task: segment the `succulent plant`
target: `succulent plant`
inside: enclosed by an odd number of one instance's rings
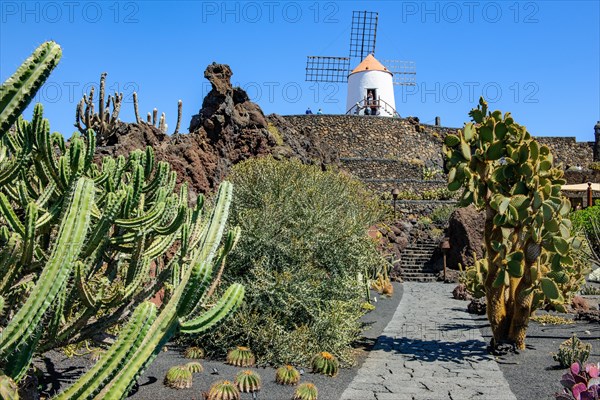
[[[312,363],[312,368],[313,372],[320,373],[326,375],[332,376],[332,377],[337,375],[339,368],[339,363],[336,357],[332,354],[328,352],[320,352],[313,358]]]
[[[255,357],[251,350],[247,347],[239,346],[229,351],[226,358],[227,363],[235,366],[242,367],[250,367],[254,366],[255,362]]]
[[[582,367],[582,364],[576,362],[571,365],[568,372],[563,375],[560,382],[563,387],[563,392],[554,394],[557,400],[596,400],[600,398],[600,363],[595,364],[589,363]]]
[[[276,375],[275,379],[277,383],[284,385],[297,385],[300,379],[300,374],[297,369],[290,365],[285,365],[280,367],[276,371]]]
[[[534,310],[548,304],[562,312],[571,292],[582,284],[581,267],[574,262],[573,253],[581,247],[582,242],[571,234],[570,201],[561,194],[561,187],[566,182],[561,168],[553,166],[553,157],[548,146],[538,144],[525,127],[516,123],[510,114],[497,111],[489,112],[487,103],[481,97],[478,107],[469,113],[472,119],[456,134],[446,135],[442,149],[448,174],[448,189],[452,191],[462,190],[460,206],[472,205],[486,213],[484,236],[485,257],[475,269],[466,270],[473,283],[463,282],[475,293],[485,292],[489,319],[493,334],[492,345],[511,342],[518,349],[524,348],[529,317]]]
[[[185,366],[192,374],[196,373],[200,373],[203,372],[204,369],[201,363],[196,361],[193,361],[186,363]]]
[[[235,383],[239,390],[243,393],[249,393],[256,392],[260,390],[262,381],[260,375],[254,371],[250,370],[243,370],[237,374],[235,379]]]
[[[301,383],[296,389],[294,393],[293,400],[318,400],[318,389],[314,384],[310,383]]]
[[[9,377],[5,375],[0,370],[0,399],[5,400],[18,400],[19,398],[18,391],[18,387],[16,383]]]
[[[169,369],[164,379],[164,384],[169,387],[176,389],[184,389],[192,387],[192,373],[187,366],[175,366]]]
[[[234,383],[230,381],[226,380],[218,381],[212,385],[209,391],[205,396],[206,400],[240,400],[240,392]]]
[[[199,347],[193,346],[187,348],[184,353],[184,357],[186,358],[193,359],[200,359],[204,358],[204,350]]]
[[[592,345],[584,343],[573,333],[573,336],[562,343],[559,347],[558,353],[553,355],[553,359],[559,363],[561,367],[566,368],[575,363],[579,363],[582,364],[586,362],[592,349]]]

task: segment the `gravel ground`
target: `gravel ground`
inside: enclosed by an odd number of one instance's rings
[[[526,350],[522,351],[517,354],[498,357],[497,361],[505,377],[518,400],[538,400],[555,399],[554,394],[563,390],[559,380],[565,372],[552,357],[552,354],[557,352],[559,345],[575,333],[582,341],[592,344],[592,351],[589,361],[600,362],[600,325],[593,323],[578,321],[574,324],[562,325],[543,325],[532,321],[528,328],[526,340]],[[480,329],[485,339],[489,341],[491,337],[491,332],[486,317],[482,315],[480,319],[485,327]],[[549,313],[537,311],[536,315],[543,315]],[[565,317],[573,317],[572,315],[556,314]]]
[[[168,368],[190,361],[181,356],[181,350],[174,346],[167,346],[168,351],[162,352],[140,378],[129,398],[137,400],[153,400],[202,399],[202,392],[207,390],[213,382],[222,379],[234,380],[235,374],[243,369],[230,366],[219,360],[200,360],[205,371],[193,377],[193,388],[177,390],[164,386],[162,382]],[[376,309],[362,318],[366,325],[363,339],[357,343],[357,365],[350,369],[341,369],[338,375],[333,378],[311,373],[307,370],[301,378],[301,382],[313,382],[319,390],[319,400],[338,400],[345,389],[352,380],[366,357],[368,351],[373,345],[394,314],[402,296],[402,284],[394,283],[395,294],[390,298],[377,296]],[[52,351],[35,360],[35,364],[45,373],[39,383],[45,395],[52,395],[57,393],[86,371],[92,364],[86,356],[67,358],[62,353]],[[263,380],[263,388],[256,398],[249,394],[242,394],[242,399],[287,400],[292,398],[294,387],[287,387],[276,384],[274,380],[275,368],[255,368]],[[214,367],[219,374],[212,372]]]

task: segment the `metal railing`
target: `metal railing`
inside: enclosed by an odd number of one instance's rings
[[[346,113],[346,115],[380,115],[384,112],[394,117],[400,118],[400,116],[393,106],[385,101],[380,99],[374,100],[369,100],[364,98],[358,102],[351,107]],[[371,113],[374,108],[375,114],[367,114],[364,109],[369,109],[369,112]]]

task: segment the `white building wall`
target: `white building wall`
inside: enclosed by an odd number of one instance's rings
[[[393,117],[395,110],[395,100],[394,93],[393,78],[390,73],[382,71],[363,71],[351,74],[348,78],[348,89],[346,110],[350,110],[356,103],[364,99],[367,93],[367,89],[376,89],[378,99],[382,100],[389,104],[391,107],[381,104],[380,111],[381,116]],[[361,115],[364,113],[361,110]]]

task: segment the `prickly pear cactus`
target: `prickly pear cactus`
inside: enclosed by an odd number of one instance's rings
[[[553,166],[553,157],[548,147],[538,144],[524,127],[516,123],[509,112],[503,115],[500,111],[488,112],[487,102],[480,98],[479,106],[470,112],[472,119],[457,135],[447,134],[442,150],[448,171],[448,189],[455,191],[462,188],[461,206],[472,204],[486,212],[484,240],[486,253],[485,260],[480,260],[476,275],[483,280],[488,306],[488,315],[496,343],[509,342],[523,349],[527,324],[531,311],[548,302],[561,311],[567,295],[582,283],[571,253],[581,247],[581,241],[571,234],[571,223],[568,218],[571,203],[561,193],[561,187],[565,182],[562,169]]]

